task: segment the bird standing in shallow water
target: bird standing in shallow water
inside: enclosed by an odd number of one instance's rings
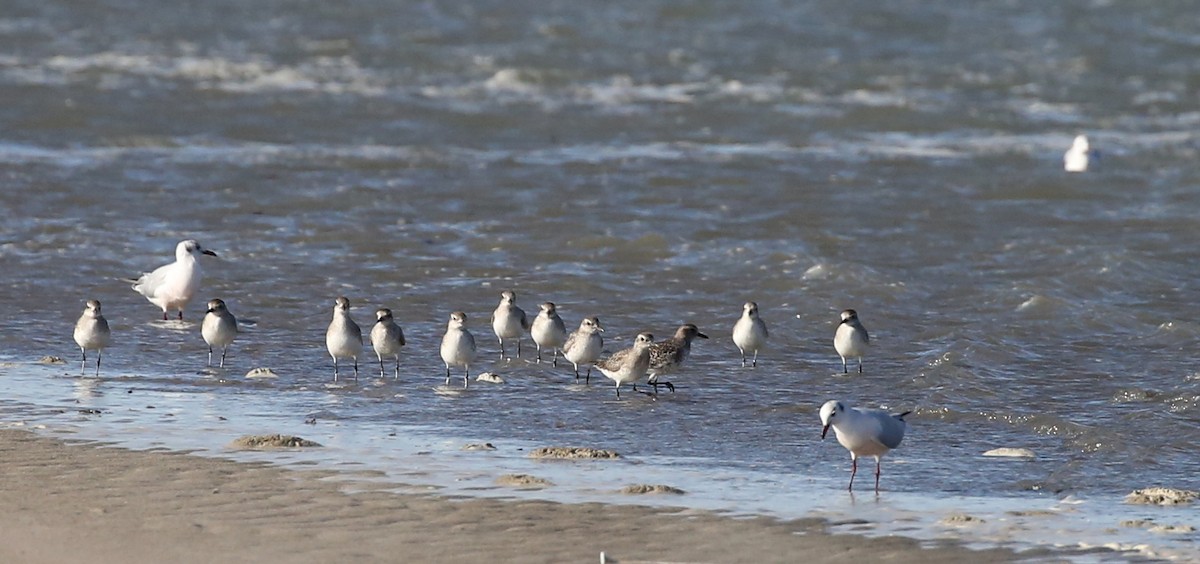
[[[493,312],[491,320],[493,329],[499,341],[501,361],[506,358],[504,340],[513,338],[517,339],[517,358],[521,357],[521,337],[530,330],[530,325],[525,311],[515,304],[516,297],[515,292],[506,289],[501,295],[501,299],[498,306]]]
[[[399,379],[399,356],[401,347],[406,345],[402,329],[394,320],[392,310],[385,308],[381,308],[376,311],[377,320],[372,329],[370,335],[373,348],[379,360],[380,368],[380,377],[385,379],[385,371],[383,361],[383,357],[395,357],[395,378]]]
[[[446,367],[446,385],[449,385],[451,375],[450,371],[452,366],[462,366],[464,370],[464,389],[468,388],[469,376],[469,366],[476,356],[476,346],[473,336],[466,327],[467,318],[465,312],[457,311],[450,314],[447,330],[441,342],[440,353]]]
[[[201,331],[202,336],[209,347],[208,361],[207,366],[211,367],[213,347],[222,347],[220,365],[223,369],[228,347],[236,337],[238,330],[236,318],[230,313],[222,299],[213,299],[208,302],[206,314],[203,320]]]
[[[198,256],[202,254],[217,257],[216,252],[203,248],[194,240],[184,240],[177,244],[175,262],[161,266],[149,273],[143,273],[137,280],[133,281],[132,289],[143,295],[152,303],[160,307],[163,312],[163,320],[168,320],[168,311],[177,310],[179,319],[183,320],[183,310],[191,300],[199,288],[202,274]]]
[[[862,357],[866,354],[869,343],[869,335],[866,329],[859,320],[856,311],[848,308],[841,313],[841,320],[835,333],[834,343],[835,349],[843,361],[843,373],[848,373],[847,358],[858,358],[858,372],[863,373]]]
[[[674,393],[674,387],[671,382],[659,381],[659,376],[675,372],[680,368],[690,353],[692,341],[696,338],[708,339],[708,336],[700,332],[695,324],[684,324],[679,327],[671,338],[654,344],[650,348],[650,357],[648,385],[652,386],[657,395],[658,385],[664,385]]]
[[[354,358],[354,372],[355,380],[358,380],[358,372],[357,357],[362,351],[362,338],[361,329],[351,318],[349,314],[350,303],[346,297],[338,297],[333,308],[333,317],[326,333],[326,342],[328,351],[334,362],[334,380],[337,381],[339,376],[338,367],[338,359],[349,357]]]
[[[532,323],[530,330],[531,336],[538,348],[537,363],[541,363],[541,353],[543,348],[550,348],[553,352],[553,366],[557,366],[558,349],[564,345],[567,335],[565,324],[557,312],[556,305],[552,302],[545,302],[540,305],[540,311]]]
[[[742,355],[742,368],[746,366],[746,352],[750,350],[753,354],[752,366],[756,367],[758,353],[764,347],[769,335],[765,322],[759,316],[758,305],[754,302],[745,302],[742,315],[735,324],[733,328],[732,338]]]
[[[653,343],[653,335],[649,333],[642,333],[637,336],[633,345],[625,349],[619,350],[607,358],[597,361],[595,365],[604,375],[616,383],[616,397],[620,398],[619,391],[621,384],[628,382],[632,383],[636,392],[636,382],[646,375],[650,362],[650,347]]]
[[[582,320],[578,329],[569,335],[563,347],[564,358],[573,363],[576,382],[579,377],[578,369],[580,364],[587,364],[587,375],[585,379],[585,384],[590,383],[590,373],[593,365],[602,353],[604,342],[600,333],[604,331],[597,317],[589,317]]]
[[[893,415],[881,410],[863,409],[848,407],[840,401],[830,400],[823,405],[820,411],[820,418],[823,426],[821,438],[824,439],[828,431],[832,427],[840,444],[850,451],[852,460],[852,472],[848,490],[852,491],[853,482],[857,469],[857,457],[862,456],[873,456],[877,464],[875,475],[875,493],[879,492],[881,457],[891,450],[900,446],[906,430],[906,423],[903,418],[912,412]]]
[[[101,303],[96,300],[90,300],[86,303],[84,311],[78,320],[74,329],[73,337],[82,352],[81,374],[86,370],[86,350],[93,350],[97,351],[96,376],[99,375],[102,349],[108,345],[111,335],[110,329],[106,319],[101,312]]]

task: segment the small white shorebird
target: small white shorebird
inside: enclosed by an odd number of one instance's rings
[[[85,309],[75,325],[73,336],[74,340],[81,349],[82,357],[81,374],[86,370],[86,350],[93,350],[97,351],[96,376],[99,375],[102,349],[109,344],[111,333],[107,321],[101,312],[101,303],[96,300],[89,300],[86,304]]]
[[[650,358],[648,384],[654,388],[656,395],[659,385],[665,385],[670,391],[674,392],[673,383],[666,381],[659,382],[659,376],[673,373],[679,369],[690,353],[692,342],[697,337],[705,339],[710,337],[700,332],[697,326],[693,324],[684,324],[679,327],[671,338],[653,344],[650,348]]]
[[[464,370],[464,389],[468,388],[469,376],[469,367],[476,355],[476,345],[473,336],[466,327],[467,319],[465,312],[457,311],[450,314],[447,330],[441,342],[440,353],[446,367],[446,385],[449,385],[452,366],[462,366]]]
[[[525,311],[515,304],[516,296],[514,291],[506,290],[501,293],[501,299],[491,318],[492,326],[500,344],[500,357],[503,361],[506,357],[504,339],[517,339],[517,358],[521,356],[521,337],[530,330],[530,325]]]
[[[352,320],[349,314],[350,303],[346,297],[338,297],[335,301],[332,318],[326,333],[326,341],[327,349],[334,361],[334,380],[337,381],[339,376],[338,365],[338,358],[352,357],[354,361],[354,370],[355,380],[358,380],[358,371],[357,356],[362,352],[362,335],[360,327]]]
[[[133,289],[163,310],[163,320],[168,319],[168,311],[177,310],[179,319],[183,320],[183,310],[191,300],[199,288],[202,274],[198,256],[202,254],[217,257],[215,252],[203,248],[194,240],[185,240],[178,243],[175,252],[176,258],[175,262],[161,266],[149,273],[143,273],[137,280],[133,280]]]
[[[852,472],[848,489],[851,492],[857,468],[857,458],[861,456],[873,456],[877,463],[875,475],[875,493],[879,492],[880,469],[881,457],[891,450],[900,446],[906,430],[907,425],[904,419],[911,411],[898,414],[890,414],[883,410],[863,409],[848,407],[840,401],[830,400],[821,407],[820,416],[823,427],[821,436],[823,440],[831,426],[834,429],[838,442],[851,453],[852,463]]]
[[[1066,151],[1063,158],[1064,166],[1064,170],[1068,172],[1083,172],[1088,170],[1091,158],[1095,153],[1090,147],[1089,141],[1086,135],[1079,135],[1075,137],[1071,148]]]
[[[385,371],[383,361],[384,356],[395,358],[395,379],[399,379],[399,364],[400,348],[406,345],[406,343],[402,329],[395,321],[391,310],[386,308],[381,308],[376,311],[376,321],[371,331],[370,336],[373,348],[376,353],[380,363],[380,377],[385,379]]]
[[[557,366],[558,349],[564,345],[567,335],[565,324],[557,312],[556,304],[549,302],[545,302],[540,305],[540,311],[533,321],[530,330],[531,336],[538,348],[537,363],[541,363],[541,353],[543,348],[550,348],[553,352],[553,366]]]
[[[595,365],[604,375],[616,383],[616,397],[620,398],[619,390],[622,383],[632,383],[636,392],[636,382],[646,375],[650,364],[650,348],[653,343],[653,335],[649,333],[642,333],[637,336],[633,345],[627,348],[617,351],[607,358],[597,361]]]
[[[866,329],[859,320],[856,311],[852,309],[847,309],[841,312],[841,320],[835,333],[834,346],[843,363],[843,372],[848,374],[847,358],[858,358],[858,372],[863,373],[862,357],[866,354],[869,343],[869,335]]]
[[[757,357],[760,350],[764,348],[769,335],[766,324],[759,316],[759,310],[756,302],[749,301],[744,304],[742,316],[738,320],[733,327],[732,338],[742,355],[742,368],[746,366],[746,353],[750,350],[753,354],[752,367],[756,367]]]
[[[207,366],[211,366],[213,347],[222,347],[220,365],[223,369],[228,347],[234,340],[238,333],[238,328],[236,319],[229,311],[222,299],[213,299],[208,302],[206,314],[203,320],[201,331],[202,336],[209,347],[208,360]]]
[[[593,364],[598,360],[603,348],[603,337],[599,334],[604,331],[597,317],[589,317],[582,320],[578,329],[570,334],[562,348],[564,357],[574,365],[576,382],[579,377],[578,369],[580,364],[588,365],[585,384],[590,383],[590,374]]]

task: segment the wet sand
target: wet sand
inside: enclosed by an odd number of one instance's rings
[[[203,562],[598,562],[602,550],[614,561],[727,562],[831,562],[864,561],[911,562],[999,562],[1017,559],[1007,550],[974,551],[958,546],[923,548],[908,538],[871,538],[827,533],[821,520],[778,521],[766,518],[734,519],[700,511],[678,511],[638,506],[454,498],[383,491],[378,484],[327,479],[331,472],[299,470],[161,451],[136,451],[86,444],[74,444],[22,430],[0,429],[0,508],[0,561],[35,563],[82,561],[96,564],[137,561],[194,563]]]

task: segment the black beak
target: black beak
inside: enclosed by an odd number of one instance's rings
[[[705,334],[701,333],[697,333],[697,336],[701,338],[708,339],[710,338]]]
[[[827,424],[825,425],[824,425],[822,430],[821,437],[822,441],[824,439],[831,425]]]
[[[211,256],[216,257],[218,256],[215,252],[207,249],[202,249],[200,253]]]

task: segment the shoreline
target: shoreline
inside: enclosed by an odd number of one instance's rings
[[[337,471],[288,469],[264,462],[246,462],[167,451],[136,451],[105,445],[71,443],[27,430],[0,429],[0,472],[5,486],[0,493],[0,504],[10,509],[0,517],[0,561],[46,563],[78,559],[95,563],[140,561],[208,562],[212,561],[365,562],[408,560],[448,562],[509,561],[533,562],[598,561],[601,551],[612,561],[732,562],[844,561],[858,559],[895,562],[1001,562],[1068,555],[1050,549],[1015,552],[1000,548],[976,550],[952,543],[930,544],[899,536],[873,537],[827,533],[827,523],[817,518],[782,521],[766,517],[735,518],[704,511],[643,506],[495,499],[394,492],[397,485],[330,479]]]

